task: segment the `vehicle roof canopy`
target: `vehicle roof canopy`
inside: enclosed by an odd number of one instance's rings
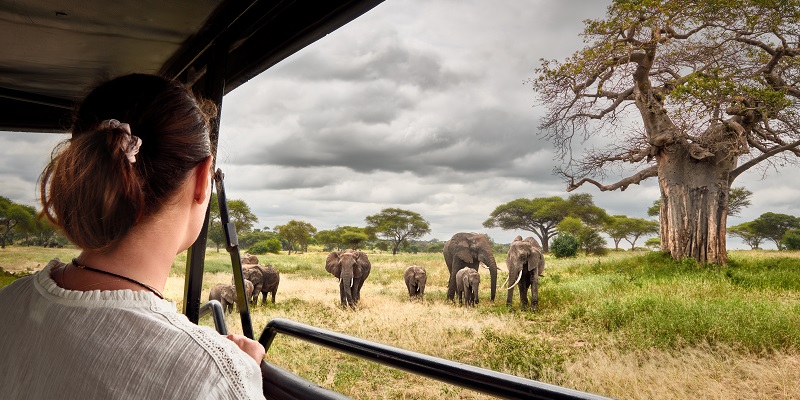
[[[0,47],[3,51],[0,60],[0,131],[64,132],[68,129],[71,110],[88,88],[107,78],[134,72],[157,73],[186,82],[201,92],[211,63],[221,63],[221,73],[212,79],[224,79],[224,95],[283,59],[369,10],[383,0],[271,0],[226,1],[212,0],[86,0],[78,2],[67,0],[19,0],[0,4]]]

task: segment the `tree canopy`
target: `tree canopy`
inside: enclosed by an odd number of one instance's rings
[[[318,243],[325,245],[331,250],[336,249],[341,251],[348,248],[357,249],[361,248],[365,242],[369,241],[371,236],[367,233],[365,228],[361,228],[353,226],[340,226],[333,230],[327,230],[319,231],[314,237]]]
[[[675,258],[692,257],[702,262],[726,263],[724,236],[727,214],[719,211],[728,204],[728,192],[737,176],[754,167],[765,168],[798,161],[800,141],[800,70],[798,36],[800,29],[800,0],[705,0],[688,2],[680,0],[613,0],[604,19],[586,20],[583,35],[587,45],[562,62],[544,60],[531,83],[547,111],[540,124],[545,134],[557,147],[565,163],[557,169],[570,191],[588,182],[603,191],[622,189],[658,176],[662,194],[661,221],[661,246]],[[572,158],[573,142],[604,135],[609,146],[587,149],[580,157]],[[614,183],[601,183],[610,168],[633,165],[634,171]]]
[[[288,254],[291,254],[292,250],[298,251],[301,249],[306,249],[310,240],[317,230],[313,225],[307,222],[294,220],[290,220],[286,225],[279,225],[274,228],[277,232],[279,237],[283,238],[288,244]]]
[[[524,198],[517,199],[499,206],[493,211],[488,219],[483,222],[483,226],[489,228],[499,227],[505,230],[512,230],[516,229],[528,231],[534,233],[541,243],[544,252],[549,252],[549,241],[558,231],[557,226],[565,218],[569,216],[576,217],[588,225],[593,226],[600,226],[608,217],[603,209],[594,205],[591,194],[572,194],[566,200],[558,196],[528,199]]]
[[[0,248],[5,248],[6,244],[10,242],[14,230],[22,231],[31,230],[36,226],[36,211],[32,207],[23,205],[16,203],[5,197],[0,196]]]
[[[741,238],[744,242],[754,250],[758,248],[765,238],[762,233],[758,231],[758,230],[752,221],[733,226],[728,228],[728,235],[735,236]]]
[[[236,199],[228,199],[227,203],[230,222],[233,222],[238,236],[248,233],[252,230],[254,224],[258,222],[257,216],[253,214],[249,206],[244,200]],[[216,193],[212,193],[210,201],[210,209],[208,237],[216,246],[218,252],[220,245],[224,244],[226,239],[222,228],[221,221],[219,204]]]
[[[428,222],[419,214],[412,211],[395,208],[385,208],[380,213],[373,215],[367,216],[365,220],[367,224],[367,231],[374,234],[383,239],[389,241],[392,245],[392,255],[396,254],[401,244],[407,240],[421,237],[430,232],[430,227]]]
[[[756,219],[751,222],[751,228],[764,238],[773,242],[779,250],[783,250],[783,245],[782,241],[787,231],[800,228],[800,219],[791,215],[768,212],[762,214]]]
[[[610,221],[606,226],[605,231],[615,241],[615,248],[618,249],[619,242],[623,239],[627,241],[631,246],[631,250],[634,250],[636,242],[640,237],[658,233],[659,229],[659,222],[640,218],[634,218],[622,215],[617,215],[612,217]]]

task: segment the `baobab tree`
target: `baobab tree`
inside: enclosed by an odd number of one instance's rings
[[[691,257],[701,262],[726,263],[725,241],[729,191],[735,179],[750,168],[796,162],[800,143],[800,68],[798,43],[800,34],[800,1],[712,0],[697,1],[665,0],[642,1],[614,0],[603,19],[586,21],[583,33],[587,45],[562,62],[544,60],[531,83],[547,111],[540,124],[545,136],[559,148],[566,162],[555,170],[566,179],[568,192],[588,183],[603,191],[622,190],[650,178],[658,178],[661,193],[660,224],[661,247],[675,258]],[[588,149],[579,157],[572,158],[573,141],[603,135],[609,146]],[[633,163],[633,172],[617,182],[603,183],[609,168]]]

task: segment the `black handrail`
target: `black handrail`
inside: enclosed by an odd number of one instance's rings
[[[220,302],[216,300],[210,300],[210,301],[202,305],[199,310],[199,317],[202,317],[210,313],[212,316],[216,331],[223,336],[228,334],[226,322],[224,316],[224,311]]]
[[[602,396],[561,387],[448,360],[372,342],[285,319],[277,318],[268,323],[259,339],[260,343],[268,350],[277,333],[281,333],[365,359],[427,377],[487,394],[504,398],[517,399],[609,399]]]

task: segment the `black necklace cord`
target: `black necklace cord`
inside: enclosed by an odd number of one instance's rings
[[[128,277],[111,272],[98,269],[87,266],[79,263],[76,258],[72,258],[72,264],[78,268],[112,276],[119,278],[138,285],[145,288],[154,294],[161,299],[164,299],[163,295],[158,290],[151,286]]]

